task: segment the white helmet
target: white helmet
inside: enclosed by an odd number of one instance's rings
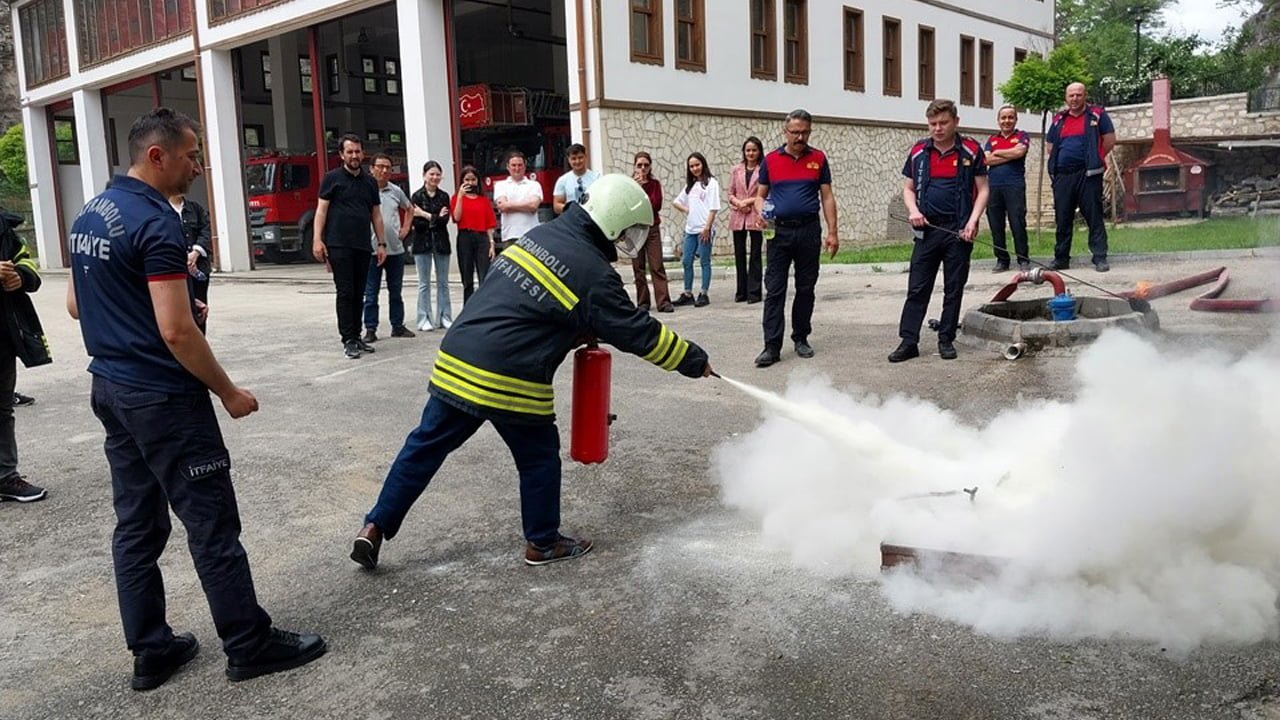
[[[634,258],[647,239],[649,229],[653,222],[653,210],[648,195],[632,177],[623,174],[611,173],[602,176],[590,185],[582,203],[583,208],[608,240],[613,242],[619,254],[629,258]]]

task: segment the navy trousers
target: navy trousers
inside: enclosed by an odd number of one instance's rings
[[[1103,200],[1102,174],[1087,177],[1084,169],[1076,172],[1058,172],[1052,179],[1056,230],[1055,247],[1055,259],[1062,262],[1068,262],[1070,258],[1076,209],[1084,218],[1088,228],[1088,242],[1092,262],[1097,263],[1107,260],[1108,247]]]
[[[791,340],[798,341],[807,340],[812,330],[811,322],[815,301],[815,289],[819,275],[821,247],[821,225],[816,218],[801,227],[776,227],[774,237],[768,241],[766,251],[767,260],[764,274],[763,331],[765,347],[777,351],[781,348],[785,332],[785,308],[789,273],[793,262],[795,267],[795,296],[792,303],[791,321],[792,327]]]
[[[407,513],[424,491],[450,453],[458,448],[476,432],[485,420],[458,409],[432,395],[426,404],[418,427],[411,431],[389,471],[376,503],[364,520],[375,524],[389,540],[397,534]],[[497,420],[490,420],[494,427],[509,448],[519,472],[523,530],[525,539],[538,546],[549,546],[559,538],[561,475],[559,433],[555,424],[528,424]]]
[[[944,228],[958,232],[963,229],[963,221],[942,222],[931,219],[932,226],[923,229],[923,237],[916,238],[910,263],[908,292],[900,320],[899,335],[903,341],[915,344],[919,342],[920,329],[927,311],[939,268],[943,270],[944,282],[943,305],[938,336],[940,342],[954,342],[959,321],[963,290],[968,278],[973,245],[939,229]]]
[[[187,530],[189,549],[226,654],[236,660],[249,657],[266,639],[272,620],[257,602],[248,559],[239,539],[241,525],[230,475],[230,461],[208,392],[173,394],[135,389],[97,376],[93,377],[91,407],[106,431],[105,452],[110,467],[117,523],[112,546],[119,606],[128,648],[136,655],[164,651],[174,636],[166,620],[165,590],[158,562],[171,532],[170,507]]]
[[[1009,265],[1010,259],[1006,242],[1006,220],[1013,237],[1017,263],[1029,262],[1028,238],[1026,220],[1026,186],[1018,186],[991,187],[986,214],[991,231],[995,257],[1000,264]]]

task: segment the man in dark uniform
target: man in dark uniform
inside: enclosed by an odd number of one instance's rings
[[[766,200],[771,203],[775,235],[767,242],[763,319],[764,349],[755,360],[756,367],[767,367],[779,361],[785,329],[785,310],[788,276],[793,262],[795,266],[796,293],[792,306],[792,338],[797,356],[812,358],[815,352],[809,342],[821,251],[824,245],[833,258],[839,247],[837,215],[829,164],[824,153],[808,144],[812,121],[811,115],[802,108],[788,114],[784,127],[786,144],[767,154],[761,164],[757,181],[759,207],[763,212]],[[820,207],[827,226],[825,243],[821,240]]]
[[[988,199],[987,171],[981,146],[974,140],[957,134],[958,120],[955,104],[949,100],[938,99],[929,104],[926,113],[931,135],[913,145],[902,171],[904,176],[903,196],[915,237],[910,267],[908,292],[899,325],[900,344],[887,358],[894,363],[917,357],[919,335],[940,266],[944,276],[943,307],[938,335],[939,357],[948,360],[957,358],[954,341],[958,324],[964,286],[968,277],[972,244]]]
[[[211,268],[211,223],[208,211],[199,203],[182,195],[176,195],[170,198],[170,203],[180,216],[188,247],[187,264],[194,296],[202,304],[207,305]],[[202,331],[206,330],[205,316],[202,312],[197,318],[197,322]]]
[[[559,218],[530,230],[494,260],[486,278],[443,339],[430,381],[430,396],[418,427],[408,435],[354,544],[351,558],[366,568],[375,569],[382,540],[395,537],[405,516],[451,452],[470,438],[485,421],[491,422],[512,453],[519,473],[526,563],[533,566],[578,557],[592,549],[591,541],[559,534],[561,470],[552,385],[553,374],[572,348],[593,337],[668,370],[699,378],[712,372],[706,353],[634,306],[612,264],[620,253],[632,258],[645,242],[654,216],[648,195],[631,177],[613,173],[595,181],[582,204],[570,203]]]
[[[361,339],[362,318],[372,250],[378,266],[384,265],[387,251],[378,185],[374,179],[363,167],[364,154],[360,138],[349,134],[343,136],[340,142],[342,166],[326,173],[321,182],[313,232],[313,254],[318,262],[326,262],[331,270],[336,291],[336,311],[338,327],[346,358],[357,359],[364,353],[374,353],[374,347]]]
[[[1108,248],[1102,192],[1105,158],[1115,146],[1116,138],[1113,123],[1102,107],[1088,104],[1085,86],[1081,83],[1071,83],[1065,93],[1067,108],[1055,115],[1046,137],[1048,159],[1047,164],[1053,190],[1056,232],[1055,256],[1051,266],[1054,270],[1069,269],[1075,215],[1078,208],[1088,227],[1088,243],[1095,271],[1109,272]]]
[[[185,192],[201,169],[195,121],[167,108],[157,108],[136,120],[129,133],[130,170],[89,202],[73,224],[68,242],[72,262],[66,309],[80,324],[86,348],[92,359],[92,408],[106,430],[105,451],[110,468],[117,523],[112,546],[119,605],[127,644],[135,657],[132,687],[138,691],[158,687],[196,655],[199,645],[191,633],[174,634],[165,617],[165,594],[158,562],[170,535],[170,507],[186,527],[190,551],[227,657],[226,674],[235,681],[298,667],[322,655],[327,647],[321,637],[278,630],[257,602],[247,557],[239,539],[241,527],[230,474],[230,461],[208,392],[214,392],[234,419],[258,410],[257,398],[228,379],[196,325],[193,299],[187,279],[187,243],[180,221],[167,198]]]
[[[1025,159],[1030,143],[1028,133],[1017,129],[1018,112],[1012,105],[1004,105],[998,111],[997,120],[1000,132],[989,137],[984,147],[984,160],[989,168],[989,201],[986,215],[991,230],[996,259],[993,272],[998,273],[1010,270],[1010,259],[1006,242],[1006,220],[1013,239],[1019,270],[1025,271],[1030,269],[1026,214]]]

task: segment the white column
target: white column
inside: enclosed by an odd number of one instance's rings
[[[51,130],[45,106],[23,106],[22,111],[29,187],[31,195],[39,263],[42,268],[63,267],[59,221],[60,208],[56,204],[55,182],[56,162],[51,149]]]
[[[221,271],[245,271],[251,268],[250,238],[240,141],[241,133],[237,119],[237,89],[233,78],[231,53],[227,50],[203,50],[200,56],[202,80],[207,161],[210,171],[206,181],[216,218],[216,241]]]
[[[403,110],[406,130],[407,172],[411,186],[419,186],[421,179],[421,168],[426,161],[433,159],[441,164],[444,174],[441,186],[452,192],[456,184],[453,175],[452,109],[449,97],[447,66],[449,62],[446,51],[443,0],[396,0],[401,62]]]
[[[73,101],[83,196],[87,199],[95,196],[104,190],[111,177],[112,171],[107,152],[107,143],[103,141],[107,136],[107,128],[104,117],[103,97],[98,90],[79,89],[73,92],[72,97]]]
[[[299,45],[294,31],[268,39],[272,77],[271,100],[273,116],[273,128],[274,146],[279,149],[297,149],[311,146],[313,139],[305,136],[303,120],[311,111],[302,107],[299,61]],[[318,75],[314,67],[312,71],[313,93],[316,88]]]

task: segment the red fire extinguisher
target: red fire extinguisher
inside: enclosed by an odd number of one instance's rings
[[[609,426],[616,417],[610,413],[611,354],[593,342],[586,347],[578,349],[574,356],[574,366],[571,433],[571,456],[573,460],[585,464],[603,463],[608,457]]]

